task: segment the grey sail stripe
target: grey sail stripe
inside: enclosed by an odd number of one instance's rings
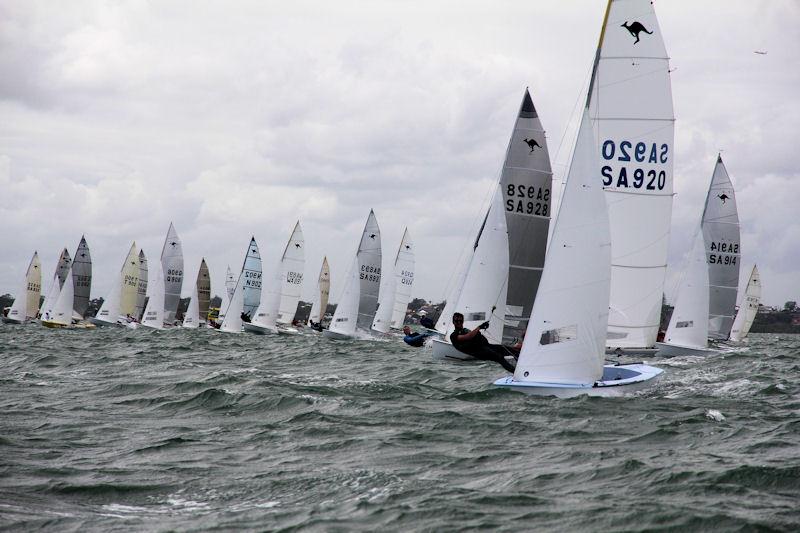
[[[611,267],[616,267],[632,269],[646,269],[663,268],[667,267],[667,264],[647,266],[640,266],[620,264],[616,263],[612,263]]]
[[[532,267],[528,266],[516,265],[511,264],[510,266],[509,264],[509,268],[512,268],[524,270],[541,271],[543,270],[543,267]]]
[[[608,325],[609,327],[613,327],[629,329],[650,329],[648,328],[656,327],[660,325],[660,323],[655,323],[648,325],[635,326],[631,325],[623,325],[613,324],[609,323]]]
[[[648,118],[634,117],[607,117],[599,116],[592,119],[595,120],[622,121],[657,121],[674,123],[676,119],[672,118],[652,117]]]
[[[671,57],[649,56],[601,56],[600,58],[601,60],[610,59],[622,59],[626,60],[639,59],[647,59],[668,61]]]
[[[549,221],[550,217],[549,216],[541,215],[529,214],[512,212],[510,211],[506,211],[507,214],[512,215],[523,217],[531,218],[544,219]]]
[[[615,188],[611,188],[611,186],[604,186],[604,191],[607,192],[619,194],[642,195],[648,196],[659,197],[670,197],[675,196],[675,193],[653,193],[641,192],[629,191]]]
[[[715,285],[711,284],[708,286],[722,289],[734,290],[739,288],[737,286],[729,285]]]
[[[503,169],[521,170],[534,173],[538,173],[546,175],[552,175],[552,172],[536,169],[532,169],[527,167],[523,167],[509,166],[504,165]]]

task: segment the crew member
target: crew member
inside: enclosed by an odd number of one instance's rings
[[[411,331],[410,327],[406,325],[403,329],[403,332],[405,335],[403,339],[405,343],[411,346],[416,347],[422,347],[424,344],[426,338],[432,334],[428,333],[415,333]]]
[[[452,318],[453,324],[455,329],[450,336],[450,340],[452,344],[456,349],[477,359],[482,360],[494,361],[510,372],[514,373],[515,367],[505,359],[505,355],[512,355],[501,345],[493,345],[481,334],[480,329],[486,329],[490,326],[488,321],[481,324],[471,331],[463,327],[464,318],[462,313],[455,312]]]

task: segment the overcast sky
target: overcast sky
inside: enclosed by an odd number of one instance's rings
[[[187,297],[203,255],[209,263],[213,293],[220,294],[226,264],[239,271],[251,234],[258,240],[266,269],[272,269],[298,217],[307,242],[305,300],[310,298],[324,253],[331,265],[335,302],[370,208],[374,208],[382,231],[385,269],[393,260],[405,225],[417,245],[414,296],[441,301],[463,245],[470,239],[498,174],[525,86],[529,87],[546,131],[556,179],[563,178],[576,120],[576,103],[583,101],[606,1],[382,1],[204,2],[190,1],[48,2],[0,0],[0,293],[17,291],[33,250],[40,251],[45,279],[51,278],[61,247],[73,251],[85,233],[94,261],[93,298],[107,293],[133,239],[152,259],[159,257],[167,227],[173,220],[184,244]],[[675,191],[667,296],[674,295],[678,271],[699,218],[718,149],[736,186],[742,233],[743,279],[757,261],[768,306],[800,299],[800,167],[797,163],[800,117],[800,3],[795,0],[662,0],[655,3],[671,61],[676,123]]]

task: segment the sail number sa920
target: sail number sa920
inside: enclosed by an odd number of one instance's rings
[[[626,140],[618,142],[609,139],[604,141],[601,150],[603,160],[629,163],[666,164],[669,156],[669,147],[666,143],[659,145],[657,143],[633,142]],[[609,165],[604,165],[601,169],[604,186],[612,186],[618,188],[629,188],[651,190],[662,190],[666,187],[667,176],[665,170],[645,169],[639,167],[623,165],[616,169]]]

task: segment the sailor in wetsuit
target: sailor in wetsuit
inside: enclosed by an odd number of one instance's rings
[[[504,358],[507,353],[511,355],[502,345],[496,345],[490,344],[486,338],[480,332],[481,329],[487,329],[489,325],[488,321],[481,324],[471,331],[463,327],[464,318],[462,314],[457,312],[452,316],[452,321],[455,328],[453,332],[450,336],[450,340],[452,344],[456,349],[477,359],[493,361],[499,364],[508,371],[514,373],[515,367]]]
[[[413,333],[409,326],[404,326],[403,330],[404,336],[403,340],[407,344],[414,347],[423,347],[425,340],[431,334],[427,333]]]

